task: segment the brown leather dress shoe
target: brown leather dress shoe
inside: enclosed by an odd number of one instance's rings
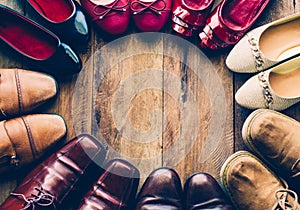
[[[36,160],[42,157],[49,148],[54,146],[57,142],[65,136],[66,132],[66,125],[63,118],[58,115],[50,114],[34,114],[20,117],[0,122],[0,155],[1,153],[0,162],[0,172],[2,172],[17,169],[23,167]]]
[[[63,209],[67,209],[66,205],[74,204],[78,200],[77,196],[80,196],[85,189],[82,188],[90,187],[94,179],[94,176],[98,174],[100,168],[96,163],[101,164],[105,157],[106,151],[102,144],[96,139],[86,134],[84,135],[80,135],[69,142],[62,148],[48,158],[27,175],[27,176],[21,183],[10,195],[0,207],[1,210],[37,209],[46,209],[50,210]]]
[[[288,188],[287,184],[263,164],[258,158],[246,151],[241,151],[234,154],[228,158],[222,167],[221,172],[221,181],[226,192],[231,199],[233,203],[238,209],[245,210],[299,210],[300,206],[298,202],[298,195],[293,191]]]
[[[139,173],[138,169],[125,160],[118,159],[114,159],[107,163],[105,167],[105,171],[95,183],[88,193],[85,196],[83,200],[78,209],[79,210],[130,210],[134,209],[136,192],[139,182]]]
[[[206,209],[223,210],[232,210],[234,209],[230,203],[227,199],[224,193],[215,179],[211,175],[204,173],[198,173],[189,177],[186,181],[184,187],[184,192],[185,210],[202,210]]]
[[[183,209],[182,204],[182,191],[181,182],[179,177],[176,171],[172,169],[163,167],[155,170],[149,175],[141,189],[141,190],[137,198],[136,210],[179,210]]]
[[[45,74],[24,70],[18,69],[0,69],[0,119],[6,119],[15,116],[30,112],[31,111],[44,103],[55,96],[57,92],[57,83],[52,77]]]

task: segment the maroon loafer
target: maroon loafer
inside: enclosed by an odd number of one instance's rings
[[[140,210],[157,209],[180,210],[183,209],[182,202],[182,191],[181,182],[179,177],[176,171],[172,169],[163,167],[153,171],[146,180],[141,189],[137,198],[136,210]]]
[[[142,31],[149,32],[155,32],[161,30],[169,18],[173,2],[171,1],[173,0],[131,0],[130,6],[132,13],[133,19],[138,29]]]
[[[45,28],[13,10],[0,4],[0,40],[24,57],[28,63],[36,66],[40,71],[44,71],[55,76],[64,76],[67,74],[72,74],[80,71],[82,66],[80,58],[76,54],[69,46],[61,42],[57,36]]]
[[[198,209],[196,210],[207,209],[230,210],[234,209],[230,203],[227,199],[224,193],[215,179],[211,175],[204,173],[197,173],[188,178],[185,183],[183,196],[185,201],[185,210],[191,210]]]
[[[200,45],[201,48],[218,49],[226,47],[230,45],[236,44],[244,35],[250,28],[258,18],[264,10],[270,1],[271,0],[223,0],[214,10],[211,14],[206,20],[206,24],[199,36],[201,40]]]
[[[100,28],[110,34],[117,35],[121,34],[125,32],[128,26],[130,19],[130,13],[129,0],[116,0],[106,5],[96,1],[90,0],[80,0],[81,3],[86,12],[89,16],[92,21]]]
[[[83,188],[85,188],[93,183],[93,177],[99,173],[101,173],[100,168],[96,163],[101,163],[105,159],[106,151],[102,144],[96,139],[91,136],[85,134],[77,137],[70,141],[62,148],[48,158],[27,175],[27,176],[21,183],[10,195],[0,207],[1,210],[37,209],[43,208],[48,209],[68,209],[65,205],[76,202],[76,196],[79,195]],[[72,202],[68,200],[72,198]]]
[[[108,162],[105,167],[105,171],[94,184],[88,193],[84,196],[83,200],[78,209],[79,210],[107,210],[126,210],[124,209],[133,210],[135,203],[135,198],[139,181],[139,173],[138,169],[128,162],[124,160],[119,159],[115,159]]]

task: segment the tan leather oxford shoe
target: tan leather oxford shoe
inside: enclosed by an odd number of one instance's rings
[[[44,103],[55,96],[57,92],[57,83],[51,76],[44,74],[36,72],[19,69],[0,69],[0,119],[5,119],[20,115],[31,111]]]
[[[67,130],[66,125],[64,120],[61,116],[52,114],[34,114],[20,117],[0,122],[0,172],[2,172],[17,169],[23,167],[36,160],[42,157],[45,152],[56,143],[65,136]]]

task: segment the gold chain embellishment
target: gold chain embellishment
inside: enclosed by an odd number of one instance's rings
[[[255,59],[255,64],[257,71],[262,71],[264,68],[264,63],[261,52],[260,51],[258,47],[258,43],[256,39],[253,37],[249,37],[248,42],[249,42],[252,53]]]
[[[266,80],[264,72],[260,72],[262,73],[258,74],[258,78],[260,82],[260,84],[263,89],[263,93],[265,101],[265,104],[268,109],[270,108],[270,106],[273,102],[273,97],[270,91],[270,90],[267,80]]]

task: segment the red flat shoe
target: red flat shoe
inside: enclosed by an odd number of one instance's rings
[[[205,21],[207,16],[210,12],[215,0],[175,0],[174,7],[173,5],[172,12],[174,16],[176,16],[190,25],[198,27],[202,27],[205,25]]]
[[[172,0],[131,0],[130,6],[132,13],[134,22],[139,30],[149,32],[153,32],[161,30],[167,21],[169,17],[171,11],[172,5]]]
[[[172,28],[173,30],[181,35],[188,37],[191,37],[192,36],[194,31],[192,27],[179,18],[179,17],[172,15],[172,19],[173,23],[172,24]]]
[[[106,1],[106,2],[98,0],[79,0],[92,21],[100,28],[110,34],[117,35],[124,33],[127,30],[130,19],[130,13],[129,0],[122,0]]]
[[[217,49],[223,48],[229,45],[236,44],[250,28],[262,13],[266,7],[270,0],[223,0],[214,10],[211,14],[206,21],[206,24],[203,30],[199,35],[201,40],[200,47],[205,46],[212,49],[208,39],[217,45]]]

